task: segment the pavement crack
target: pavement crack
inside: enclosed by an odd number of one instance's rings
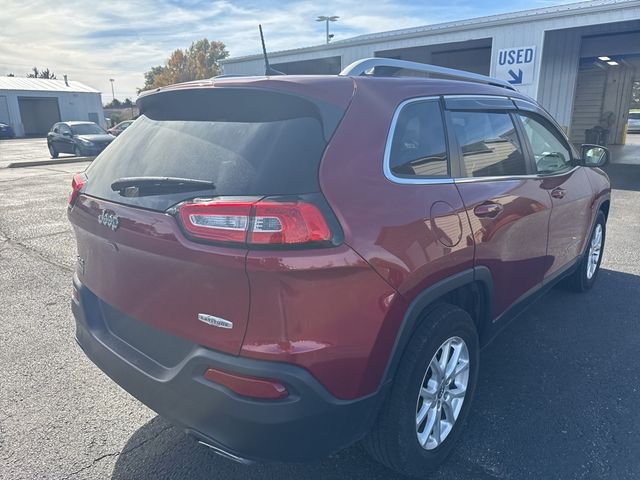
[[[112,457],[120,455],[120,452],[114,452],[112,453],[108,453],[94,459],[92,461],[89,465],[86,465],[62,478],[65,480],[75,476],[87,470],[92,468],[94,466],[99,462],[106,458]]]
[[[56,232],[48,233],[40,235],[27,238],[24,239],[24,241],[28,241],[50,237],[66,233],[68,233],[71,231],[68,229],[65,230]]]
[[[121,456],[126,455],[138,449],[144,445],[148,442],[154,440],[163,433],[167,430],[171,429],[173,425],[167,425],[151,438],[148,438],[133,446],[127,449],[121,451],[108,453],[102,455],[92,460],[90,464],[84,466],[72,472],[65,476],[62,480],[67,480],[80,474],[83,472],[92,468],[98,463],[107,458],[117,457]]]
[[[67,272],[73,272],[74,268],[51,259],[44,254],[20,241],[8,237],[6,233],[0,230],[0,240],[3,247],[0,252],[6,250],[8,245],[13,246],[18,248],[26,254],[36,258],[48,264],[61,269]],[[61,231],[30,238],[25,240],[31,240],[49,237],[62,234],[69,231]]]
[[[20,249],[25,253],[42,261],[50,265],[58,268],[67,272],[73,272],[74,268],[64,264],[52,260],[40,252],[33,248],[20,242],[14,241],[9,240],[7,243]]]

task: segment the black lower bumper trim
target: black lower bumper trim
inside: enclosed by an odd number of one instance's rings
[[[72,301],[72,308],[76,321],[76,340],[88,357],[113,380],[135,397],[164,417],[183,428],[200,441],[227,457],[243,463],[251,461],[306,461],[324,457],[341,449],[362,438],[370,428],[384,399],[385,387],[372,395],[355,400],[346,401],[335,398],[306,370],[294,365],[250,359],[221,353],[194,344],[180,360],[169,366],[161,364],[145,353],[154,351],[154,347],[141,348],[145,341],[153,342],[155,328],[137,325],[136,330],[142,336],[137,339],[135,348],[111,331],[102,314],[101,301],[75,278],[74,283],[79,293],[80,302]],[[222,386],[206,381],[203,377],[204,371],[211,367],[248,376],[277,379],[285,384],[290,394],[286,398],[278,400],[260,400],[239,396]],[[182,348],[185,340],[180,340]]]

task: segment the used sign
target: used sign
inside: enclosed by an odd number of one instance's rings
[[[499,49],[496,68],[496,77],[507,81],[515,86],[521,85],[525,85],[533,83],[535,62],[535,46],[529,47],[519,47]]]

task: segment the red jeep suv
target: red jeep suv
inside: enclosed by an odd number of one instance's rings
[[[78,257],[72,305],[77,325],[77,343],[98,367],[135,397],[221,455],[243,463],[262,460],[297,461],[326,456],[359,440],[378,461],[408,475],[424,475],[450,453],[469,411],[478,376],[479,350],[526,305],[560,280],[577,291],[589,290],[597,277],[610,202],[609,179],[599,168],[610,156],[605,148],[586,144],[578,155],[556,123],[537,103],[498,79],[439,67],[381,58],[358,61],[336,76],[286,76],[219,78],[175,85],[143,94],[138,100],[141,116],[81,174],[75,175],[67,212],[77,237]],[[413,69],[423,77],[403,75]]]

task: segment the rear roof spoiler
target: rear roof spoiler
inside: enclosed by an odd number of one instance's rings
[[[506,81],[499,79],[479,74],[434,65],[402,60],[375,57],[358,60],[349,65],[342,70],[339,75],[344,76],[357,76],[366,75],[375,68],[384,67],[394,70],[399,70],[403,69],[440,75],[466,81],[486,84],[500,87],[515,91],[514,87]],[[390,75],[378,75],[376,76],[392,76]]]

